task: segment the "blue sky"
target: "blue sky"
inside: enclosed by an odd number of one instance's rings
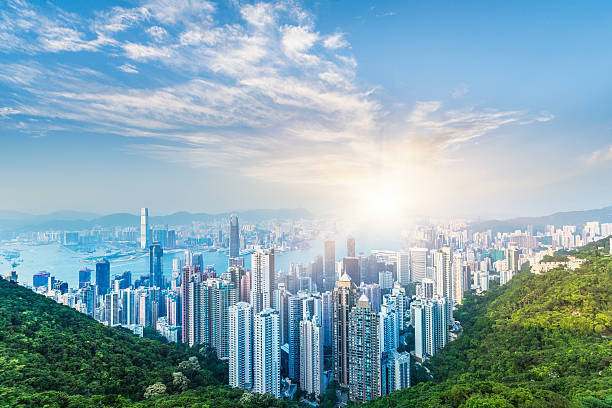
[[[28,2],[23,0],[3,2],[0,11],[0,172],[1,208],[39,213],[68,209],[102,212],[131,211],[146,204],[160,214],[180,210],[202,211],[303,206],[318,211],[393,210],[402,214],[501,216],[542,214],[559,210],[594,208],[612,204],[609,178],[612,170],[612,6],[609,2],[388,1],[222,2],[167,0],[115,2]]]

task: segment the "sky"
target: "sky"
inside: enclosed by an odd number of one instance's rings
[[[218,212],[259,208],[304,207],[318,213],[377,216],[420,215],[487,218],[545,214],[562,210],[598,208],[612,204],[612,2],[574,2],[490,1],[277,1],[265,2],[182,0],[153,0],[113,2],[7,0],[0,7],[0,209],[42,213],[65,209],[106,213],[124,211],[135,213],[144,205],[157,215],[177,211]]]

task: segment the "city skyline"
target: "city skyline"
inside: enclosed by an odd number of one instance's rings
[[[41,213],[67,209],[107,213],[129,211],[149,201],[161,214],[181,210],[215,212],[245,208],[306,207],[315,212],[357,214],[368,220],[376,213],[500,217],[550,213],[554,211],[603,207],[612,203],[612,193],[601,188],[611,167],[609,57],[595,50],[607,50],[609,3],[536,5],[519,2],[500,6],[486,2],[452,3],[354,2],[349,6],[335,2],[263,2],[259,3],[161,2],[151,0],[95,5],[71,2],[37,4],[13,0],[2,6],[0,62],[0,142],[4,155],[0,170],[7,175],[0,187],[9,197],[0,209]],[[183,191],[194,193],[196,205],[183,202]]]

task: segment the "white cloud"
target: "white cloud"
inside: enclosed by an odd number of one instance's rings
[[[344,37],[344,33],[335,33],[335,34],[328,36],[323,42],[324,46],[329,49],[334,50],[341,48],[347,47],[349,45],[348,41],[346,41]]]
[[[10,107],[0,107],[0,116],[1,118],[5,118],[9,116],[9,115],[13,115],[21,113],[20,111]]]
[[[174,54],[171,49],[167,47],[159,47],[127,42],[122,46],[126,53],[126,57],[136,60],[144,60],[151,59],[166,58],[170,57]]]
[[[612,160],[612,145],[595,151],[587,157],[585,159],[586,163],[591,165],[595,165],[603,163]]]
[[[148,34],[149,34],[157,41],[161,41],[166,38],[167,34],[168,35],[167,31],[163,28],[159,26],[152,26],[146,30]]]
[[[466,84],[460,84],[460,85],[452,90],[451,95],[453,98],[457,99],[461,98],[466,95],[469,91],[469,86]]]
[[[139,72],[135,66],[131,64],[127,64],[127,63],[118,67],[118,69],[124,72],[129,73],[137,73]]]

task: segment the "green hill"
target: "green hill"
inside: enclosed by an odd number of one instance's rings
[[[216,358],[213,352],[200,348],[191,348],[150,339],[143,339],[125,331],[104,326],[87,316],[8,281],[0,279],[0,407],[93,407],[244,407],[287,406],[287,403],[229,388],[227,384],[227,366]],[[158,396],[144,395],[149,387],[149,394],[162,393]]]
[[[369,407],[612,407],[612,257],[600,255],[608,252],[602,240],[573,253],[588,260],[582,267],[574,271],[556,269],[541,275],[535,275],[527,270],[522,271],[507,284],[489,291],[483,296],[470,296],[454,315],[464,326],[463,336],[448,345],[427,364],[435,380],[396,393],[372,403]]]

